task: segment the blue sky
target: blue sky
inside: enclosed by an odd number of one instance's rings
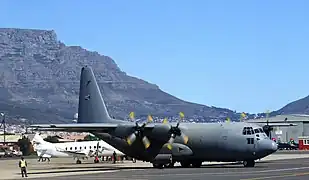
[[[87,49],[95,51],[113,58],[122,70],[132,75],[156,84],[163,90],[185,100],[212,106],[224,107],[234,110],[254,113],[263,111],[267,109],[276,110],[288,103],[302,97],[309,95],[309,73],[308,69],[309,41],[309,1],[305,0],[292,1],[288,0],[215,0],[211,1],[203,0],[194,0],[190,1],[180,0],[137,0],[133,1],[121,0],[108,1],[104,0],[47,1],[37,0],[20,1],[16,0],[2,0],[0,8],[0,27],[51,29],[55,30],[60,40],[68,45],[79,45]]]

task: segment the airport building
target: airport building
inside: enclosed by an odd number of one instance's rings
[[[278,127],[273,126],[275,127],[271,133],[271,137],[276,139],[277,141],[286,142],[290,141],[292,138],[295,142],[299,142],[299,140],[304,141],[308,140],[304,137],[309,137],[309,115],[302,115],[296,114],[294,115],[280,115],[268,118],[269,122],[269,123],[276,122],[295,124],[298,126]],[[257,121],[259,121],[265,122],[259,125],[265,125],[268,119],[264,118],[259,118],[261,119],[256,119],[246,120],[251,123],[253,123]]]

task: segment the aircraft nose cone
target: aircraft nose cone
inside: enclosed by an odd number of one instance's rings
[[[276,144],[277,143],[271,140],[272,142],[272,148],[273,152],[277,151],[278,147],[278,145]]]
[[[266,152],[264,153],[270,154],[276,152],[278,147],[276,143],[274,141],[267,139],[263,139],[265,140],[261,140],[259,143],[260,150]]]

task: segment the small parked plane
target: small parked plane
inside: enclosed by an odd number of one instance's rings
[[[44,157],[48,158],[53,157],[67,157],[71,156],[77,159],[76,163],[79,164],[81,163],[81,158],[83,159],[85,158],[99,156],[112,156],[114,152],[119,156],[124,156],[124,154],[120,151],[116,149],[112,146],[101,140],[99,141],[85,141],[77,142],[55,143],[51,143],[44,140],[39,134],[40,133],[36,133],[32,141],[32,143],[34,147],[34,149],[37,153],[37,155],[44,158]]]

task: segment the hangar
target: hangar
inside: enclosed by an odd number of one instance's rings
[[[300,137],[309,136],[309,115],[297,114],[293,114],[289,115],[279,115],[272,117],[267,118],[251,119],[246,121],[252,123],[256,121],[261,122],[266,122],[263,124],[258,123],[258,124],[263,125],[265,125],[268,119],[269,123],[277,122],[286,123],[297,124],[297,126],[281,127],[274,127],[273,131],[271,133],[271,137],[276,139],[282,142],[287,142],[291,140],[292,138],[297,143]]]

